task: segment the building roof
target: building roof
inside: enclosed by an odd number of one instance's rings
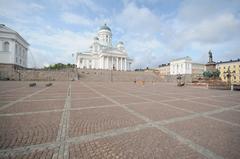
[[[172,61],[185,60],[192,60],[191,57],[187,56],[185,57],[183,57],[171,60],[172,63]]]
[[[158,66],[159,68],[162,67],[170,66],[170,63],[166,63],[168,64],[162,64]]]
[[[15,31],[3,24],[0,24],[0,32],[8,33],[11,34],[15,34],[16,35],[28,45],[30,44],[19,34],[17,34],[19,33]]]
[[[106,22],[104,25],[100,27],[100,30],[107,30],[111,32],[111,30],[106,24]]]
[[[218,64],[231,63],[236,62],[240,62],[240,59],[236,59],[236,60],[222,61],[215,63]]]

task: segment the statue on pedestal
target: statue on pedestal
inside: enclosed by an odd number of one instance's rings
[[[210,49],[208,53],[209,54],[209,58],[208,63],[204,66],[206,66],[206,71],[216,71],[216,64],[213,60],[213,55]]]
[[[207,63],[213,63],[213,58],[211,50],[210,49],[208,55],[209,53],[209,62]]]

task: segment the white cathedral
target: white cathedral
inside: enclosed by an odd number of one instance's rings
[[[112,44],[112,33],[110,28],[109,28],[106,24],[102,26],[98,32],[97,37],[94,38],[92,45],[91,45],[89,50],[84,52],[80,52],[76,54],[76,60],[77,68],[96,69],[116,70],[125,71],[131,70],[131,65],[133,61],[133,60],[129,58],[126,50],[125,50],[123,42],[120,41],[115,48]]]

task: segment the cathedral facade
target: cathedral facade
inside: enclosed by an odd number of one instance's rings
[[[76,54],[76,62],[77,68],[85,69],[98,69],[115,70],[126,71],[131,70],[131,65],[133,61],[133,60],[129,58],[123,42],[120,41],[115,47],[112,44],[112,33],[110,28],[105,24],[99,30],[96,37],[94,37],[92,45],[91,45],[89,50],[84,52],[80,52]]]

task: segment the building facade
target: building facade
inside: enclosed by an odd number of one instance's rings
[[[228,73],[230,73],[231,83],[236,84],[240,84],[240,59],[236,59],[238,60],[233,60],[221,62],[219,62],[216,64],[216,68],[220,71],[220,77],[222,80],[227,82],[228,79],[227,78]]]
[[[178,58],[180,59],[175,59],[170,62],[170,75],[178,75],[178,74],[182,75],[187,74],[185,75],[189,74],[189,75],[193,74],[197,75],[195,74],[203,74],[203,73],[205,70],[205,65],[203,64],[197,63],[193,63],[191,58],[187,56],[188,57]]]
[[[186,74],[192,74],[192,60],[191,58],[187,56],[188,57],[178,58],[180,59],[175,59],[170,62],[170,75]]]
[[[170,63],[166,64],[159,65],[159,67],[154,70],[157,70],[158,72],[160,77],[161,76],[165,76],[170,75]]]
[[[28,56],[28,49],[29,45],[27,41],[20,36],[17,32],[9,28],[3,24],[0,24],[0,63],[3,64],[8,64],[21,66],[26,68],[27,66],[28,60],[27,62]]]
[[[96,37],[94,39],[92,45],[91,45],[89,50],[84,52],[80,52],[76,54],[76,62],[77,68],[85,69],[94,69],[119,70],[124,71],[131,70],[131,65],[133,61],[133,60],[129,58],[123,42],[120,41],[115,47],[112,44],[112,33],[110,28],[105,24],[105,25],[100,28],[98,32]]]
[[[206,66],[204,64],[196,63],[192,63],[192,74],[199,75],[201,74],[202,75],[205,70],[206,72]]]

